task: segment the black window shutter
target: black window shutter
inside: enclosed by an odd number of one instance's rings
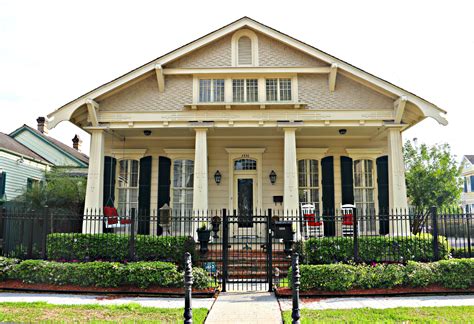
[[[334,211],[335,207],[334,192],[334,157],[326,157],[321,160],[322,193],[322,206],[324,225],[324,236],[335,236],[335,230]]]
[[[376,163],[377,167],[377,176],[378,196],[379,214],[380,216],[379,221],[380,225],[379,231],[381,235],[385,235],[389,233],[389,221],[388,217],[389,213],[389,186],[388,163],[388,156],[383,156],[376,159]]]
[[[0,172],[0,199],[4,198],[6,190],[6,172],[2,172],[1,174]]]
[[[169,158],[160,156],[159,159],[158,190],[158,209],[162,207],[166,204],[170,205],[170,184],[171,178],[170,174],[171,170],[171,161]]]
[[[473,191],[474,193],[474,176],[470,176],[471,188],[470,187],[472,193]]]
[[[104,161],[104,179],[103,202],[103,207],[113,207],[115,200],[115,182],[116,166],[116,162],[117,162],[115,158],[109,156],[105,156]]]
[[[149,234],[150,224],[150,211],[151,189],[152,162],[152,156],[147,156],[140,159],[139,182],[138,206],[139,210],[138,229],[138,234]]]
[[[342,204],[354,204],[353,178],[353,161],[350,157],[341,156],[340,160],[341,164],[341,186]]]
[[[467,193],[467,179],[468,178],[464,177],[464,192]]]

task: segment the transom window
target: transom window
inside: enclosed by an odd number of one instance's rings
[[[233,101],[236,102],[254,102],[258,101],[258,79],[232,79]]]
[[[224,102],[224,92],[225,84],[223,79],[199,79],[199,102]]]
[[[234,170],[238,171],[247,170],[256,170],[257,168],[257,164],[256,160],[250,159],[241,159],[234,161]]]
[[[190,160],[173,160],[173,181],[172,185],[173,195],[173,209],[179,212],[183,215],[187,211],[192,210],[193,204],[193,188],[194,166],[194,161]]]
[[[271,79],[265,79],[266,89],[266,101],[292,101],[292,87],[290,78],[275,78]]]
[[[298,173],[299,195],[299,199],[300,203],[311,203],[315,204],[316,211],[319,211],[320,198],[319,189],[319,164],[318,160],[308,159],[298,160]]]
[[[139,175],[139,162],[136,160],[122,160],[119,162],[118,193],[118,206],[122,214],[130,216],[138,211],[138,197]]]
[[[375,231],[375,220],[370,218],[375,212],[375,208],[374,191],[375,193],[373,162],[372,160],[357,160],[353,162],[354,182],[354,200],[357,210],[357,214],[363,217],[360,226],[361,230],[370,231]]]

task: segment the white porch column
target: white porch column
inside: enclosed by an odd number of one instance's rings
[[[87,184],[85,203],[85,215],[99,215],[102,213],[103,205],[104,157],[104,140],[105,142],[104,130],[100,129],[92,129],[91,133],[89,162]],[[102,222],[98,217],[93,219],[89,216],[88,220],[83,220],[83,233],[102,233]]]
[[[193,210],[199,212],[203,211],[207,212],[208,206],[208,170],[207,137],[207,128],[196,128],[195,147],[194,173],[193,194]]]
[[[296,128],[284,128],[284,192],[283,205],[285,212],[294,215],[298,213],[299,209],[298,180],[297,164],[296,141]]]
[[[399,218],[398,221],[390,222],[390,232],[395,235],[406,233],[410,231],[409,225],[408,216],[405,210],[408,208],[405,175],[404,159],[402,149],[402,138],[401,129],[397,127],[388,129],[388,152],[389,190],[389,205],[393,215],[397,209],[402,214],[406,215],[403,219]]]

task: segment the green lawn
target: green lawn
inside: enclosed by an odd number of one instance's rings
[[[91,322],[95,323],[112,322],[128,323],[143,322],[166,323],[182,323],[183,319],[183,308],[175,309],[167,309],[148,307],[143,307],[137,304],[129,304],[117,306],[81,305],[53,305],[41,302],[34,303],[0,303],[0,322],[62,322]],[[203,323],[207,313],[207,309],[193,309],[193,317],[194,323]]]
[[[474,306],[460,306],[458,307],[430,307],[412,308],[406,307],[402,308],[382,309],[374,309],[368,308],[340,310],[311,310],[303,309],[301,312],[301,323],[314,323],[318,322],[325,323],[339,323],[343,322],[348,323],[474,323]],[[291,323],[291,311],[283,311],[284,323]]]

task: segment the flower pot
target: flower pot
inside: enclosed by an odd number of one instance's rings
[[[211,231],[208,229],[198,229],[197,232],[198,236],[198,240],[200,244],[200,253],[203,255],[207,253],[208,251],[208,244],[210,240]]]

